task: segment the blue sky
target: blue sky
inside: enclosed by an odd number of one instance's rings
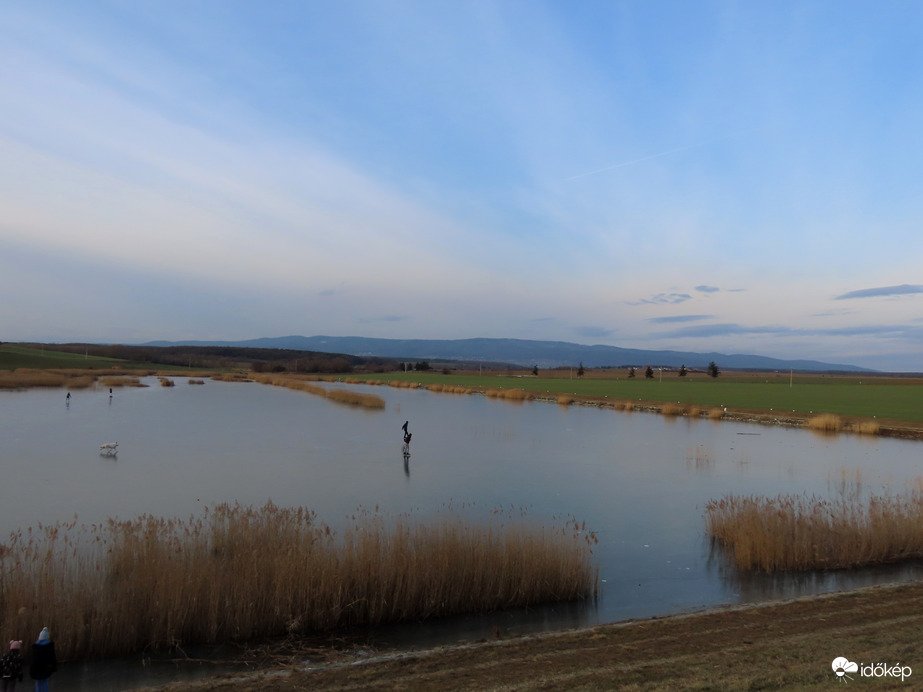
[[[158,339],[238,339],[295,334],[416,338],[506,337],[815,359],[892,370],[923,371],[923,135],[923,3],[570,1],[257,2],[232,1],[4,2],[0,5],[0,340],[136,342]]]

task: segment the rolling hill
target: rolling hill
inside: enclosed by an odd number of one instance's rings
[[[628,349],[603,345],[584,345],[566,342],[494,338],[477,338],[453,340],[396,339],[320,336],[286,336],[237,341],[216,341],[148,342],[146,346],[227,346],[257,348],[269,348],[382,357],[416,361],[456,361],[505,363],[526,367],[536,365],[541,368],[584,365],[588,367],[655,366],[698,368],[705,369],[712,360],[724,369],[872,372],[868,369],[846,364],[829,363],[813,360],[787,360],[746,354],[701,353],[684,351]]]

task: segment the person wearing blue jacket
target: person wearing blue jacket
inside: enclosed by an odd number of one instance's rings
[[[45,627],[41,631],[37,640],[32,647],[32,657],[30,667],[30,676],[35,682],[35,692],[49,692],[49,679],[57,668],[57,664],[54,644],[50,639],[49,629]]]

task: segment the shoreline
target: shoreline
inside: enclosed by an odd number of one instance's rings
[[[265,690],[269,692],[291,692],[295,690],[381,690],[404,689],[476,690],[648,690],[721,689],[802,690],[825,689],[838,681],[830,663],[841,655],[855,662],[901,664],[923,678],[923,653],[916,644],[923,629],[923,583],[883,585],[774,602],[720,607],[696,612],[625,621],[576,630],[555,631],[509,639],[353,657],[316,667],[284,666],[243,674],[233,673],[202,680],[141,688],[138,692],[224,692],[232,690]],[[876,690],[916,688],[911,680],[876,679]]]

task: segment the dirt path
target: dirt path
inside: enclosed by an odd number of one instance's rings
[[[706,613],[666,617],[500,641],[357,659],[313,670],[278,669],[247,675],[228,675],[209,680],[147,688],[147,692],[221,692],[259,690],[268,692],[374,690],[495,690],[509,692],[524,690],[830,690],[840,682],[853,683],[841,689],[923,690],[923,584],[866,588],[853,592],[743,608],[713,610]],[[852,679],[837,678],[830,663],[841,655],[860,665],[859,671],[847,673]],[[888,671],[905,666],[905,679],[888,674],[870,678],[870,664],[888,664]]]

